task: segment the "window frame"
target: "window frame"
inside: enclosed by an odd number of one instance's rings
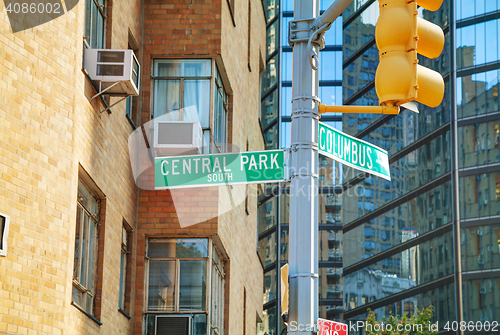
[[[84,34],[88,34],[91,36],[86,36],[84,35],[83,39],[85,48],[93,48],[92,36],[98,28],[98,23],[96,20],[95,25],[92,24],[93,20],[92,12],[93,13],[99,13],[102,18],[102,46],[96,45],[95,49],[104,49],[106,43],[105,39],[106,35],[107,11],[107,0],[85,0],[84,30]],[[93,6],[96,6],[96,12],[94,12],[95,10]],[[88,13],[91,17],[86,17]]]
[[[212,239],[205,237],[149,237],[147,240],[146,262],[145,271],[145,291],[143,309],[144,314],[209,314],[211,286],[211,263],[209,262],[212,258]],[[175,280],[173,289],[175,293],[173,310],[169,311],[167,310],[157,311],[149,309],[149,286],[150,264],[151,260],[156,261],[175,261]],[[205,301],[204,303],[205,309],[197,310],[180,310],[179,306],[180,288],[180,261],[205,261]],[[181,240],[202,239],[207,240],[207,257],[148,257],[150,241],[154,239],[172,240],[174,241]]]
[[[126,313],[130,313],[131,288],[131,279],[133,266],[132,259],[132,252],[133,230],[124,219],[122,229],[122,240],[120,246],[120,273],[119,296],[118,307],[119,311],[124,312],[129,319],[131,317]]]
[[[151,73],[150,108],[151,111],[150,118],[152,120],[167,114],[157,115],[155,108],[156,86],[156,80],[175,80],[179,81],[179,121],[183,121],[183,115],[182,110],[184,107],[184,80],[210,80],[209,101],[209,117],[208,127],[202,127],[203,137],[204,149],[209,151],[202,154],[212,153],[212,148],[219,153],[225,152],[228,137],[229,95],[224,85],[224,81],[217,66],[215,59],[211,58],[154,58],[151,64]],[[211,68],[211,76],[159,76],[155,75],[155,66],[157,62],[166,61],[183,61],[186,60],[211,60],[210,70]],[[224,113],[224,140],[221,146],[216,144],[216,122],[218,119],[216,115],[216,95],[220,92],[224,99],[222,106]]]
[[[217,151],[221,153],[225,152],[227,140],[228,138],[227,134],[228,126],[228,116],[229,112],[228,110],[229,98],[226,91],[221,77],[217,67],[216,68],[216,73],[214,76],[214,95],[213,118],[213,132],[212,130],[213,139],[212,140]],[[219,128],[220,122],[219,124],[220,117],[218,113],[216,113],[218,106],[215,106],[215,100],[217,96],[217,101],[222,100],[222,110],[223,122],[223,129],[221,130]],[[219,142],[219,131],[223,131],[222,132],[222,137]]]
[[[77,204],[77,212],[76,219],[81,221],[76,223],[75,232],[75,253],[74,258],[77,262],[74,263],[72,284],[73,288],[72,295],[72,304],[91,316],[95,316],[95,301],[97,290],[97,278],[99,234],[100,221],[99,218],[101,210],[100,198],[93,193],[91,189],[79,178],[79,184],[86,188],[90,196],[94,198],[96,202],[96,213],[93,215],[83,202],[80,193],[78,189]],[[82,252],[85,252],[84,262],[87,262],[86,269],[85,280],[88,281],[88,275],[93,272],[91,283],[82,284]],[[73,295],[75,289],[80,292],[82,304],[76,302]],[[78,249],[76,245],[77,241],[76,234],[77,227],[80,230],[77,236],[84,236],[84,238],[78,238]],[[89,229],[92,223],[94,226],[94,234],[93,239],[90,238],[91,234],[91,229]],[[90,304],[90,308],[87,308],[88,304],[87,299],[91,299]],[[89,259],[89,254],[93,255],[92,260]],[[78,216],[78,211],[81,211],[80,218]],[[88,241],[86,246],[83,245],[85,241]],[[75,277],[75,267],[77,274]]]
[[[140,124],[139,114],[140,115],[138,100],[138,97],[132,96],[128,96],[125,101],[126,105],[125,106],[125,115],[128,120],[131,124],[135,130]],[[128,50],[132,50],[135,57],[139,62],[139,48],[137,45],[137,43],[132,35],[129,30],[129,35]],[[141,74],[140,68],[137,72],[134,66],[132,66],[132,72],[139,78]]]
[[[213,243],[211,249],[211,267],[210,288],[210,297],[209,316],[207,316],[207,329],[211,335],[216,335],[215,328],[219,334],[224,334],[225,288],[225,281],[226,277],[225,264],[225,260],[221,256],[215,245]],[[217,301],[221,304],[222,312],[216,314],[214,311],[217,305]],[[217,262],[215,258],[215,253],[220,262]],[[220,281],[216,283],[216,277],[219,277]],[[214,296],[219,293],[218,297]],[[220,284],[216,287],[214,286]]]

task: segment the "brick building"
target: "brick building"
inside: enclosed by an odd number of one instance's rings
[[[174,1],[148,0],[114,0],[82,0],[65,13],[48,22],[14,33],[17,27],[45,18],[32,15],[7,15],[9,7],[0,7],[0,334],[166,334],[175,329],[189,328],[189,334],[255,334],[257,324],[262,318],[262,295],[263,269],[257,254],[257,186],[212,187],[159,191],[137,187],[130,161],[128,144],[129,136],[157,117],[169,116],[174,120],[183,120],[183,114],[175,112],[194,104],[203,130],[204,153],[224,151],[226,141],[244,151],[262,150],[264,144],[260,124],[260,75],[264,67],[265,41],[265,19],[261,1],[182,0]],[[122,98],[105,95],[92,99],[100,90],[84,68],[84,49],[132,49],[140,65],[140,94],[113,105]],[[182,218],[188,218],[190,225],[181,225]],[[68,9],[74,1],[65,0]]]

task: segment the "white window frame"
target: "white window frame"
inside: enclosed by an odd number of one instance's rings
[[[210,310],[207,319],[207,328],[210,335],[220,335],[224,334],[224,311],[225,307],[224,303],[225,293],[225,265],[224,260],[221,256],[216,247],[212,244],[211,271],[212,271],[210,281]],[[215,260],[215,252],[219,258],[219,264]]]
[[[90,272],[94,273],[90,284],[88,281],[85,287],[81,283],[81,255],[75,255],[75,260],[78,256],[77,266],[77,276],[73,277],[73,289],[76,289],[82,293],[83,299],[87,299],[91,299],[90,305],[90,309],[86,309],[86,304],[84,300],[82,304],[78,304],[73,298],[73,293],[72,296],[72,303],[87,314],[94,315],[94,309],[96,292],[97,274],[97,266],[99,238],[99,225],[100,203],[100,199],[92,193],[91,189],[80,180],[78,181],[89,191],[90,196],[94,197],[97,202],[96,214],[94,215],[88,210],[79,198],[77,200],[77,211],[80,209],[82,214],[80,218],[80,229],[79,236],[83,236],[85,215],[86,217],[87,215],[89,222],[88,228],[90,224],[94,224],[95,234],[94,239],[90,239],[90,229],[86,229],[85,233],[85,237],[78,240],[79,245],[77,250],[80,253],[83,247],[84,241],[88,241],[84,251],[86,254],[84,259],[87,263],[87,277]],[[90,261],[89,257],[91,248],[93,251],[93,257]]]
[[[220,252],[211,238],[203,237],[167,237],[164,239],[208,239],[208,244],[207,257],[203,258],[190,258],[186,257],[174,258],[150,258],[146,256],[145,277],[145,289],[143,313],[153,315],[161,315],[206,314],[207,332],[211,335],[220,335],[224,334],[225,297],[225,264],[226,260],[224,254]],[[179,311],[179,286],[180,274],[179,269],[181,260],[202,260],[206,260],[206,293],[205,310],[196,311],[192,310],[188,311]],[[176,260],[175,287],[175,302],[173,311],[152,311],[148,309],[149,283],[149,260]],[[217,287],[214,287],[214,276],[218,276],[220,280]],[[216,251],[219,258],[219,263],[216,262],[214,254]],[[217,305],[217,315],[214,315],[214,309],[216,303]],[[151,237],[151,239],[163,237]]]
[[[97,24],[97,19],[95,22],[96,27],[91,25],[93,20],[92,15],[94,7],[95,6],[97,10],[103,21],[102,26],[102,45],[95,45],[95,48],[100,49],[104,49],[106,42],[105,38],[106,36],[106,21],[107,17],[106,12],[107,4],[107,0],[85,0],[84,21],[84,34],[87,33],[87,27],[89,30],[89,34],[92,35],[98,29]],[[84,36],[84,46],[87,48],[92,48],[93,45],[92,36]],[[89,17],[87,17],[87,11],[88,9]],[[102,4],[98,3],[102,1]]]
[[[124,221],[122,228],[122,236],[120,258],[120,275],[119,298],[119,309],[124,312],[128,312],[125,307],[127,291],[131,287],[127,287],[127,275],[130,275],[131,267],[130,257],[131,251],[131,240],[133,240],[132,234],[133,232],[130,226]]]
[[[211,267],[209,261],[212,257],[212,240],[206,237],[152,237],[148,239],[148,249],[149,247],[149,240],[154,239],[169,239],[173,240],[182,239],[206,239],[208,243],[207,246],[207,257],[179,257],[151,258],[146,256],[146,262],[147,262],[145,278],[145,291],[143,308],[143,312],[149,314],[207,314],[209,308]],[[148,302],[149,294],[149,264],[151,260],[158,261],[175,261],[175,278],[174,289],[175,293],[174,302],[174,309],[171,311],[159,311],[149,310]],[[180,282],[180,261],[199,261],[201,260],[205,261],[206,269],[205,308],[205,310],[191,310],[183,311],[179,310],[179,304],[180,292],[179,288]],[[146,255],[149,253],[146,250]]]
[[[209,105],[209,127],[203,127],[203,132],[204,150],[208,150],[207,152],[203,152],[203,154],[212,153],[213,149],[217,152],[225,152],[227,140],[228,118],[228,105],[229,95],[224,85],[224,81],[214,59],[208,58],[155,58],[152,63],[151,74],[150,106],[151,114],[151,120],[158,117],[155,112],[155,80],[180,80],[180,85],[179,110],[182,110],[184,99],[184,80],[197,80],[208,79],[210,80]],[[154,69],[156,62],[168,60],[182,61],[183,60],[206,60],[211,59],[211,76],[205,76],[194,77],[184,76],[178,76],[174,77],[170,76],[155,76]],[[223,104],[224,116],[224,143],[221,145],[215,142],[216,123],[215,106],[215,95],[218,94],[219,89],[225,97],[225,103]],[[181,112],[179,121],[183,121],[183,116]],[[216,84],[217,77],[219,78],[220,84]]]

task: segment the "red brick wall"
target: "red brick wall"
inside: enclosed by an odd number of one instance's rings
[[[212,57],[221,53],[221,0],[181,0],[173,1],[151,0],[145,2],[144,13],[144,23],[143,78],[143,104],[142,123],[148,122],[152,113],[150,109],[151,77],[152,60],[156,58],[175,57]]]

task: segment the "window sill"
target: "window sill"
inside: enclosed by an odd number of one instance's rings
[[[118,311],[122,314],[128,319],[130,320],[131,318],[131,316],[122,309],[120,308],[118,308]]]
[[[96,318],[92,315],[86,311],[81,307],[77,304],[72,301],[71,304],[76,308],[86,315],[91,319],[97,324],[100,326],[102,325],[102,322],[101,322]]]

